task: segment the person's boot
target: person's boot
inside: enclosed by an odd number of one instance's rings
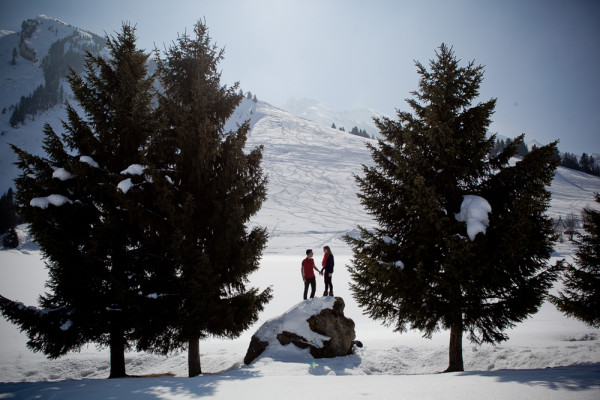
[[[333,297],[334,296],[333,291],[330,291],[329,294],[329,296]]]
[[[323,294],[323,297],[326,297],[328,294],[326,290]]]

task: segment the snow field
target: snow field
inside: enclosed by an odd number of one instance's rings
[[[363,315],[350,293],[348,265],[351,251],[339,237],[361,225],[369,227],[374,224],[358,202],[353,174],[361,174],[360,165],[370,163],[370,157],[362,139],[290,115],[265,103],[249,104],[245,101],[237,114],[242,120],[251,114],[253,128],[248,141],[249,148],[264,144],[263,168],[269,177],[268,198],[252,224],[268,227],[270,239],[259,270],[250,277],[251,284],[262,289],[272,285],[274,296],[254,326],[236,340],[208,339],[200,343],[204,376],[187,380],[187,355],[184,351],[167,357],[131,352],[126,354],[127,372],[132,375],[163,374],[170,373],[176,376],[108,381],[109,354],[106,349],[98,350],[92,345],[56,360],[50,360],[27,349],[25,336],[4,319],[0,319],[0,381],[0,398],[49,398],[196,399],[208,396],[225,399],[243,396],[247,398],[360,398],[367,397],[403,399],[512,399],[516,398],[553,399],[596,399],[600,397],[600,351],[599,332],[564,316],[548,303],[539,312],[509,331],[510,340],[497,346],[475,346],[463,340],[466,373],[435,374],[447,368],[449,332],[438,332],[430,339],[423,339],[420,332],[411,331],[400,334]],[[355,321],[357,338],[366,346],[350,356],[324,360],[313,360],[308,351],[275,345],[248,367],[241,364],[251,336],[267,320],[284,313],[302,300],[303,285],[300,273],[300,264],[308,247],[314,249],[316,264],[320,265],[323,245],[330,245],[336,260],[333,282],[335,295],[343,297],[346,304],[345,315]],[[37,297],[44,289],[46,274],[39,252],[32,243],[26,241],[18,250],[0,250],[0,294],[35,306]],[[567,215],[593,203],[593,192],[600,191],[600,179],[559,168],[552,190],[551,215]],[[570,243],[558,243],[554,257],[570,259],[574,249]],[[18,136],[27,151],[34,151],[36,141],[30,136]],[[318,277],[316,295],[322,294],[323,281]],[[38,119],[28,128],[42,127]],[[7,151],[3,137],[1,152]]]

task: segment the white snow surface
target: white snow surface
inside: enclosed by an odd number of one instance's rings
[[[487,200],[479,196],[473,195],[463,196],[463,201],[461,205],[460,212],[455,215],[456,221],[465,222],[467,226],[467,234],[472,242],[475,238],[478,233],[485,233],[489,223],[488,215],[492,210],[490,205]]]
[[[0,398],[82,399],[199,399],[203,398],[294,399],[370,398],[383,399],[595,399],[600,398],[600,332],[562,314],[546,302],[538,312],[508,331],[509,340],[496,346],[470,344],[466,337],[462,340],[466,373],[437,374],[447,368],[449,333],[441,330],[427,340],[417,331],[398,333],[365,316],[351,295],[349,265],[352,252],[340,238],[345,233],[353,234],[357,225],[372,227],[374,223],[359,203],[353,174],[361,174],[361,164],[372,163],[364,139],[340,132],[292,115],[265,103],[244,101],[235,115],[239,120],[230,122],[232,127],[246,118],[252,118],[248,149],[263,144],[263,167],[269,178],[267,200],[250,224],[266,227],[271,236],[259,270],[250,277],[250,284],[261,289],[272,286],[274,298],[260,315],[258,321],[238,338],[233,340],[210,338],[201,342],[202,377],[187,378],[187,355],[185,351],[164,356],[133,352],[126,353],[126,372],[131,375],[174,374],[169,376],[107,380],[109,372],[109,351],[90,345],[58,359],[50,360],[26,348],[27,337],[15,326],[0,317]],[[253,333],[277,316],[283,316],[281,323],[300,324],[293,314],[305,307],[317,307],[323,299],[302,301],[303,284],[299,269],[307,248],[319,249],[328,244],[337,261],[333,281],[335,295],[343,298],[346,305],[344,314],[355,321],[357,338],[365,345],[351,356],[314,360],[308,351],[288,346],[273,347],[247,367],[242,362]],[[20,225],[18,232],[22,244],[16,250],[0,250],[0,294],[28,305],[37,305],[37,297],[46,290],[47,271],[39,251]],[[600,191],[600,178],[560,168],[552,185],[551,217],[579,212],[583,206],[595,206],[593,194]],[[58,130],[65,109],[60,108],[53,112],[39,115],[17,134],[10,131],[0,138],[1,162],[3,167],[6,143],[17,143],[27,150],[40,154],[40,140],[32,133],[40,132],[44,118]],[[557,243],[551,262],[564,258],[571,262],[575,247],[567,242]],[[324,283],[317,279],[317,294]]]

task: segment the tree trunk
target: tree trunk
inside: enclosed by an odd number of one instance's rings
[[[202,374],[201,368],[200,357],[200,348],[199,337],[190,337],[188,345],[188,363],[189,377],[194,377]]]
[[[449,367],[443,372],[449,372],[464,371],[463,359],[462,354],[462,343],[463,329],[462,320],[451,324],[450,331],[449,358]]]
[[[119,378],[126,377],[125,362],[125,342],[122,332],[111,332],[110,343],[110,374],[109,378]]]

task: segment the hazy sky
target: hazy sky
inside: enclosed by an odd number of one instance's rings
[[[405,100],[417,86],[418,78],[413,60],[428,63],[442,42],[453,46],[456,56],[465,62],[473,60],[486,68],[481,91],[481,102],[495,96],[498,100],[491,131],[513,138],[524,131],[527,140],[535,139],[545,144],[559,138],[562,152],[600,152],[600,0],[487,1],[483,0],[440,1],[356,0],[199,0],[195,1],[131,0],[0,0],[0,29],[19,31],[22,20],[44,14],[101,35],[118,31],[123,20],[136,24],[140,47],[150,51],[156,46],[162,48],[186,30],[190,33],[197,19],[205,18],[212,38],[217,45],[226,49],[225,58],[221,64],[223,83],[240,82],[243,89],[252,91],[260,99],[280,107],[289,97],[317,99],[339,111],[363,105],[395,117],[395,109],[409,110]]]

